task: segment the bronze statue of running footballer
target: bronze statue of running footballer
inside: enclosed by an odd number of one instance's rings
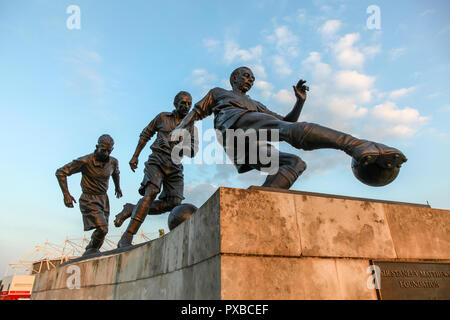
[[[120,186],[120,174],[118,160],[110,156],[114,145],[114,141],[110,136],[105,134],[99,137],[98,143],[94,152],[88,155],[79,158],[67,164],[56,171],[56,175],[64,197],[64,203],[66,207],[73,208],[76,201],[69,192],[67,184],[67,176],[81,172],[82,175],[81,186],[83,192],[79,200],[79,204],[83,219],[84,231],[96,230],[92,234],[90,241],[83,256],[90,254],[98,253],[108,232],[108,223],[110,211],[109,200],[107,193],[110,177],[112,176],[115,187],[115,194],[117,198],[122,197],[122,192]]]
[[[120,227],[125,220],[131,216],[131,219],[127,228],[123,234],[118,244],[119,248],[131,246],[134,234],[135,235],[148,214],[153,215],[161,214],[169,211],[180,204],[184,198],[183,194],[184,184],[183,165],[171,157],[175,146],[180,142],[173,143],[168,141],[168,135],[178,126],[189,111],[192,104],[192,97],[188,92],[182,91],[175,96],[174,101],[175,110],[171,112],[163,112],[157,115],[144,129],[141,133],[136,150],[129,163],[133,173],[138,166],[138,159],[141,152],[149,140],[157,133],[157,138],[150,148],[152,151],[145,165],[143,180],[139,189],[139,193],[143,196],[136,205],[128,203],[124,205],[124,209],[117,215],[114,222],[116,227]],[[198,149],[198,140],[197,133],[193,125],[186,128],[190,137],[190,141],[182,141],[183,145],[187,144],[187,148],[183,148],[182,154],[190,157],[194,157]],[[159,200],[155,199],[159,193]]]

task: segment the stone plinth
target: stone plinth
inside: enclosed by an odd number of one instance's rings
[[[101,256],[65,264],[37,276],[32,295],[32,299],[378,299],[376,288],[370,289],[368,271],[372,260],[400,262],[404,261],[450,263],[450,212],[417,205],[263,188],[241,189],[219,188],[215,194],[188,220],[164,236],[127,251],[112,251]],[[80,289],[68,289],[68,280],[72,281],[78,271],[80,276]]]

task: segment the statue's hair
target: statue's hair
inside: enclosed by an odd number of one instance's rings
[[[99,145],[102,144],[114,145],[114,141],[112,137],[111,136],[107,134],[102,134],[98,139],[98,143]]]
[[[241,73],[243,69],[246,69],[250,71],[251,72],[252,72],[251,69],[245,66],[240,66],[242,67],[237,68],[231,73],[230,78],[230,82],[231,86],[233,86],[234,78],[235,77]]]
[[[177,105],[180,99],[181,101],[182,97],[187,96],[192,100],[192,97],[190,93],[186,91],[181,91],[175,96],[174,100],[174,104]]]

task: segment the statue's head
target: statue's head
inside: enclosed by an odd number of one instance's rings
[[[246,67],[239,67],[232,72],[230,78],[230,83],[233,89],[233,90],[238,91],[244,94],[250,90],[255,80],[253,73],[250,68]]]
[[[175,96],[174,101],[174,105],[179,115],[183,117],[187,115],[191,107],[192,103],[192,99],[191,94],[185,91],[181,91]]]
[[[105,135],[100,136],[98,140],[98,142],[96,146],[95,155],[96,159],[100,161],[105,162],[109,160],[109,157],[114,148],[114,142],[113,138],[109,135],[107,134],[103,134]]]

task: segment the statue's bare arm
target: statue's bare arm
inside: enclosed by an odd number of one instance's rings
[[[297,122],[300,115],[307,97],[307,93],[305,92],[309,91],[309,87],[305,85],[306,81],[304,80],[299,80],[299,81],[296,86],[293,86],[294,92],[297,99],[297,100],[292,110],[289,114],[285,116],[283,120],[289,122]]]

